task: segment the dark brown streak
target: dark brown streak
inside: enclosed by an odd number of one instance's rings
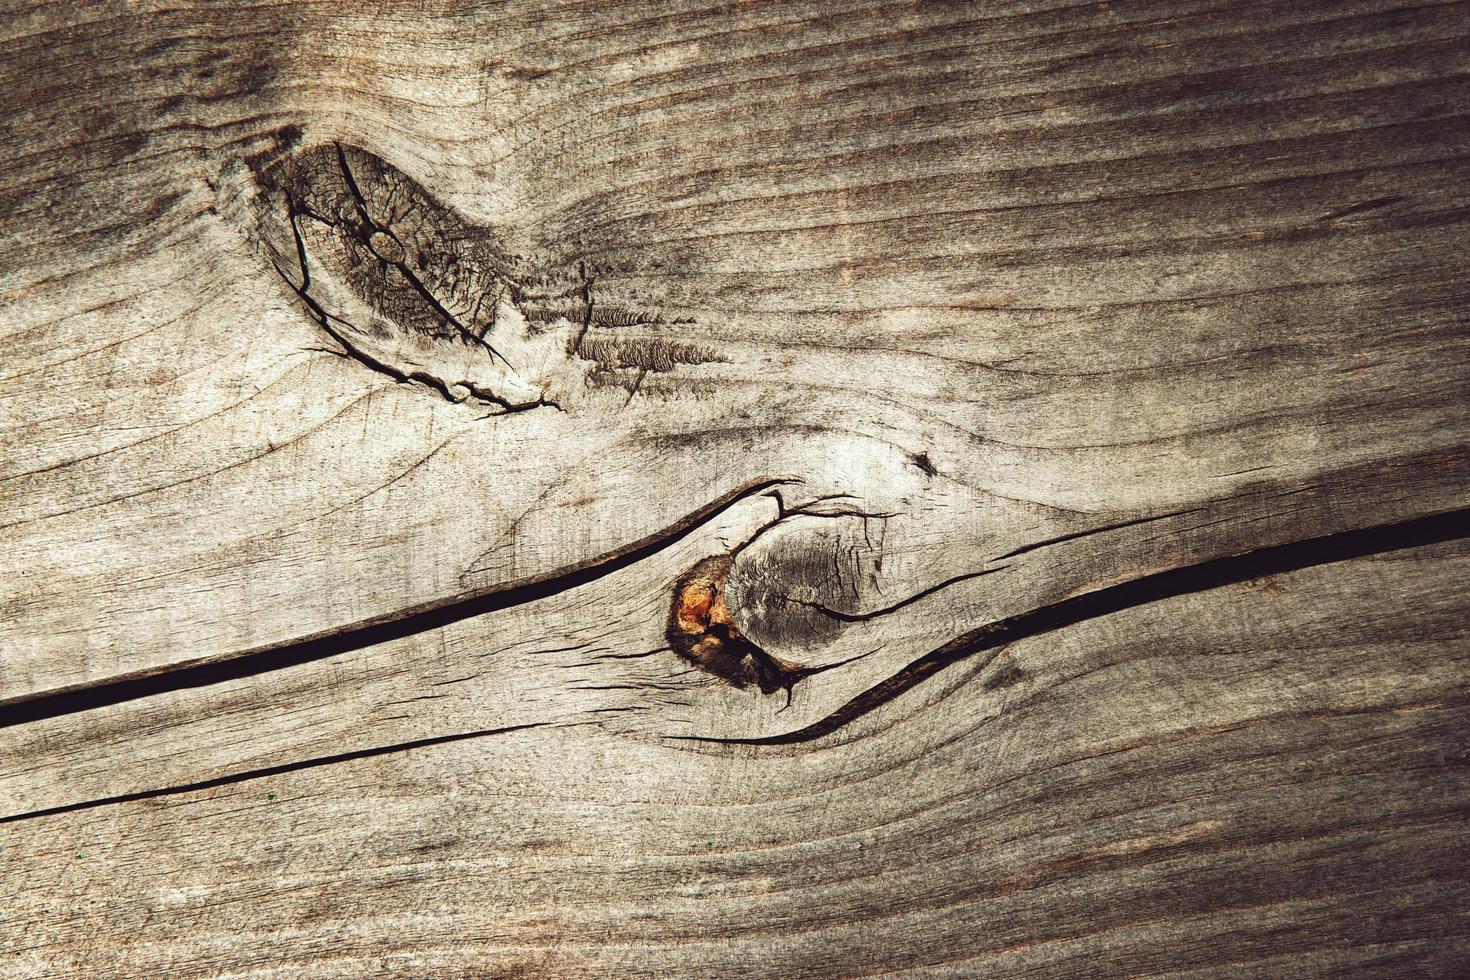
[[[765,478],[733,489],[664,528],[595,558],[511,583],[497,584],[371,617],[360,622],[238,652],[208,657],[45,692],[0,700],[0,728],[65,715],[178,690],[197,688],[286,668],[418,634],[493,611],[537,601],[589,583],[633,565],[677,543],[712,518],[737,503],[775,487],[800,482],[793,478]]]
[[[1134,607],[1272,574],[1470,537],[1470,508],[1461,508],[1414,519],[1326,535],[1223,557],[1143,576],[1134,580],[1076,596],[985,625],[964,634],[910,663],[891,677],[856,696],[823,719],[801,729],[777,735],[751,738],[723,738],[703,736],[665,736],[672,740],[755,745],[780,745],[806,742],[828,735],[899,696],[948,666],[988,650],[992,659],[1008,644]]]
[[[593,315],[593,301],[591,293],[591,283],[586,274],[585,261],[578,260],[578,275],[581,282],[581,296],[584,306],[583,322],[571,350],[572,354],[580,356],[583,343],[590,329]]]
[[[195,782],[93,799],[0,817],[0,824],[63,814],[115,804],[173,796],[302,770],[454,742],[551,726],[543,722],[435,736],[411,741],[379,746],[238,772]]]

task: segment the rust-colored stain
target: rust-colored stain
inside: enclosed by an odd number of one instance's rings
[[[720,677],[740,688],[755,684],[766,694],[783,689],[789,691],[794,683],[811,673],[812,669],[769,654],[752,643],[742,634],[735,622],[725,598],[725,585],[734,560],[728,554],[702,559],[676,580],[666,636],[675,652],[701,669]]]

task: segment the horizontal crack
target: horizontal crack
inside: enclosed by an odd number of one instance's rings
[[[1119,522],[1059,536],[1021,546],[994,559],[998,561],[1018,556],[1035,550],[1101,533],[1132,527],[1197,512],[1203,508],[1192,508]]]
[[[1252,579],[1372,555],[1470,537],[1470,508],[1463,508],[1418,518],[1321,536],[1210,560],[1149,575],[1050,604],[979,627],[952,640],[907,665],[892,676],[856,696],[824,718],[801,729],[777,735],[749,738],[669,735],[670,740],[759,745],[798,744],[830,734],[887,703],[952,664],[986,651],[994,651],[1020,640],[1149,603]]]
[[[1,824],[92,809],[107,805],[146,800],[198,791],[302,770],[454,742],[544,727],[552,727],[552,723],[541,722],[430,737],[416,740],[373,747],[233,773],[200,781],[76,802],[0,817]]]
[[[74,713],[182,689],[196,688],[277,670],[410,636],[489,612],[534,601],[581,586],[628,567],[677,543],[713,517],[743,500],[798,481],[790,478],[767,478],[739,486],[671,524],[636,541],[585,562],[507,584],[494,585],[385,614],[349,625],[278,643],[32,695],[0,700],[0,728]]]
[[[1003,571],[1009,568],[1009,564],[996,567],[957,575],[936,584],[888,606],[862,612],[853,613],[835,609],[822,603],[783,596],[780,600],[790,604],[813,609],[833,619],[845,622],[862,622],[869,621],[899,610],[940,592],[956,584]]]

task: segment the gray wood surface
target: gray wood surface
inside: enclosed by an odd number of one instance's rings
[[[265,4],[110,4],[0,6],[0,332],[0,975],[507,975],[1454,976],[1470,968],[1465,773],[1470,472],[1467,183],[1470,11],[1465,4],[1144,2],[1125,4]]]

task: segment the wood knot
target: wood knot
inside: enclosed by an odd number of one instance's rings
[[[755,684],[766,695],[784,689],[789,694],[795,683],[817,670],[771,655],[750,642],[740,631],[726,602],[725,588],[734,560],[728,554],[702,559],[676,580],[666,634],[670,647],[684,659],[740,688]]]

